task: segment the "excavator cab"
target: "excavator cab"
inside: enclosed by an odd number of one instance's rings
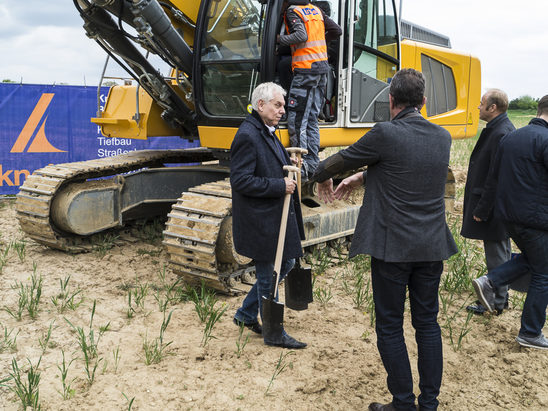
[[[283,28],[282,15],[282,0],[263,2],[256,0],[206,0],[201,3],[194,41],[193,85],[195,106],[198,117],[197,122],[202,145],[210,148],[228,149],[237,126],[248,113],[248,106],[253,88],[261,82],[275,81],[283,84],[279,61],[284,57],[277,53],[276,37]],[[353,0],[341,3],[327,0],[312,3],[319,6],[342,27],[344,35],[328,44],[329,62],[332,69],[326,93],[326,108],[321,119],[321,147],[347,145],[354,141],[376,122],[389,120],[388,91],[390,79],[400,66],[398,24],[393,0]],[[287,133],[282,132],[282,141],[288,145]],[[339,129],[339,139],[328,129]],[[347,133],[340,129],[362,129]]]

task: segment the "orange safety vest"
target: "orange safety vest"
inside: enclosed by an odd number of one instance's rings
[[[327,48],[325,37],[325,28],[322,14],[319,8],[310,4],[305,6],[299,5],[290,9],[300,16],[304,23],[308,37],[307,42],[291,45],[292,57],[292,70],[298,68],[311,69],[312,63],[320,61],[328,61]],[[287,33],[290,31],[286,20],[285,19]]]

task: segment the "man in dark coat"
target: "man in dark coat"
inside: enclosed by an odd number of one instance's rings
[[[233,221],[233,236],[235,248],[238,253],[254,260],[257,280],[235,314],[234,321],[237,325],[243,324],[255,332],[261,334],[262,330],[257,317],[262,311],[262,296],[267,297],[270,292],[284,199],[286,194],[292,194],[289,211],[280,277],[280,282],[294,265],[295,259],[303,255],[301,244],[304,234],[300,204],[295,181],[284,176],[283,166],[292,164],[286,150],[274,133],[277,125],[284,113],[284,100],[285,90],[275,83],[263,83],[256,87],[252,95],[252,112],[241,125],[233,141],[231,148],[231,170],[230,179],[232,191]],[[283,331],[281,341],[263,341],[268,345],[273,345],[296,349],[303,348],[307,345],[296,340]]]
[[[350,255],[371,254],[371,274],[376,317],[377,346],[387,373],[388,388],[392,395],[392,404],[371,403],[369,410],[416,410],[411,369],[403,333],[403,322],[406,293],[409,289],[412,323],[416,331],[420,395],[418,401],[420,409],[437,409],[443,366],[441,332],[437,319],[438,309],[438,290],[444,260],[456,253],[457,249],[445,219],[444,193],[450,153],[451,139],[449,132],[423,118],[419,112],[426,100],[424,96],[425,81],[422,73],[412,69],[403,69],[395,74],[390,84],[389,98],[391,121],[377,124],[356,143],[321,162],[314,177],[319,182],[318,193],[326,201],[347,196],[353,189],[364,182],[364,173],[357,173],[341,182],[334,193],[331,177],[338,173],[367,165],[367,186],[351,245]]]
[[[480,118],[488,123],[482,131],[472,152],[470,158],[464,195],[463,210],[463,219],[461,235],[467,238],[483,240],[487,270],[491,270],[511,259],[511,245],[509,237],[502,221],[493,215],[496,190],[496,186],[493,174],[494,161],[500,139],[508,133],[516,129],[507,116],[508,100],[506,93],[497,89],[491,89],[483,95],[479,107]],[[502,313],[503,309],[508,306],[508,286],[504,286],[496,290],[495,308],[498,314]],[[467,307],[468,310],[481,314],[487,310],[478,302]]]
[[[486,275],[473,280],[475,291],[482,304],[490,311],[494,311],[494,289],[511,283],[523,275],[529,274],[531,278],[523,308],[520,328],[516,341],[522,346],[539,349],[548,350],[548,341],[542,332],[546,319],[546,311],[548,304],[548,95],[541,98],[538,103],[537,117],[531,120],[529,125],[508,134],[501,139],[495,161],[495,174],[497,178],[495,213],[503,220],[511,238],[522,252],[518,257],[507,262],[491,271]]]

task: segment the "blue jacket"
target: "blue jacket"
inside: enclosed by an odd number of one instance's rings
[[[237,132],[231,147],[231,172],[230,179],[232,190],[233,220],[233,238],[236,251],[240,254],[258,261],[274,262],[276,251],[283,205],[285,196],[284,165],[290,164],[290,159],[286,150],[279,140],[269,132],[258,114],[254,111],[243,122]],[[300,204],[296,189],[290,205],[283,256],[283,260],[303,256],[301,244],[304,234]]]
[[[548,231],[548,123],[540,118],[533,118],[528,125],[508,134],[501,140],[496,161],[498,172],[498,179],[496,205],[496,213],[504,220],[537,229]]]

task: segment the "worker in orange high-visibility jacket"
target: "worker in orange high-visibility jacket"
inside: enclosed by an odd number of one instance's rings
[[[325,101],[327,78],[329,70],[327,48],[326,42],[337,38],[342,34],[341,28],[318,7],[305,0],[290,0],[285,2],[283,7],[285,11],[284,18],[286,33],[278,35],[278,43],[282,46],[290,46],[292,58],[291,64],[293,75],[287,101],[287,119],[291,146],[300,147],[308,150],[308,154],[304,156],[303,161],[302,176],[304,180],[313,175],[319,161],[318,157],[320,136],[319,134],[318,117]]]

